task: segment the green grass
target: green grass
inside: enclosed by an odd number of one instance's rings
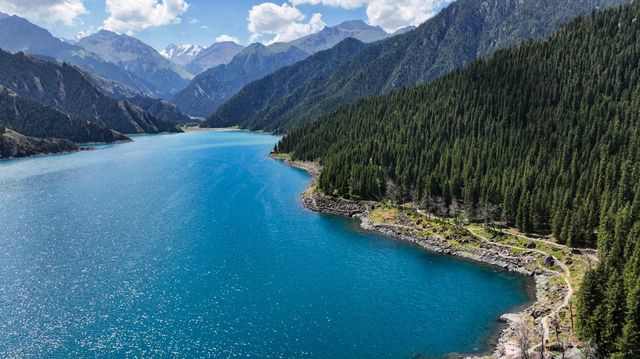
[[[291,154],[285,153],[273,153],[275,154],[271,154],[271,157],[278,160],[289,161],[287,160],[292,160],[292,158]]]

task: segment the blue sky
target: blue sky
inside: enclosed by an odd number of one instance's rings
[[[80,34],[87,34],[103,28],[133,35],[159,50],[171,43],[188,43],[208,46],[217,40],[233,38],[242,44],[258,41],[268,43],[274,41],[288,41],[320,30],[325,26],[332,26],[346,20],[361,19],[373,25],[378,25],[391,32],[401,27],[418,24],[431,17],[452,0],[284,0],[272,2],[253,0],[0,0],[0,11],[25,17],[52,32],[55,36],[72,39]]]

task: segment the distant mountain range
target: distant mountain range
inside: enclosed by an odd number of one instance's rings
[[[22,53],[12,54],[0,50],[0,84],[21,96],[28,98],[43,105],[52,107],[90,122],[124,133],[142,133],[177,132],[175,125],[158,119],[134,105],[124,100],[117,100],[107,96],[92,80],[92,78],[75,67],[66,63],[60,64],[30,57]]]
[[[163,51],[160,51],[160,54],[167,59],[179,65],[184,66],[190,63],[204,48],[198,45],[184,44],[176,45],[172,43],[166,47]]]
[[[313,87],[314,79],[321,79],[349,61],[358,54],[365,50],[369,45],[352,38],[347,38],[333,48],[318,53],[293,65],[284,68],[261,79],[244,86],[238,93],[221,106],[215,114],[205,122],[205,126],[209,125],[223,127],[238,125],[248,128],[270,128],[273,122],[263,122],[263,119],[269,119],[276,118],[280,115],[279,111],[288,109],[287,106],[278,107],[270,105],[281,103],[286,99],[290,98],[301,101],[298,95],[306,96],[307,90]]]
[[[538,39],[547,37],[561,25],[576,17],[600,8],[625,3],[629,0],[469,0],[457,0],[417,29],[373,44],[345,63],[326,74],[314,75],[315,61],[309,61],[295,72],[308,74],[308,81],[292,89],[285,80],[265,82],[251,87],[259,91],[242,91],[243,98],[236,97],[231,104],[205,122],[203,126],[217,127],[239,125],[246,128],[282,132],[361,98],[428,82],[442,75],[463,67],[478,58],[487,57],[496,51],[529,39]],[[265,93],[288,93],[267,103],[249,101]],[[286,74],[278,73],[274,78],[286,77]],[[241,110],[238,103],[246,104]]]
[[[369,43],[381,40],[391,36],[380,27],[367,25],[363,20],[354,20],[345,22],[333,27],[326,27],[317,33],[306,36],[288,43],[288,45],[297,47],[309,54],[313,54],[333,47],[346,38],[353,38],[365,43]]]
[[[227,41],[225,42],[217,42],[199,52],[185,67],[189,71],[195,75],[199,74],[208,69],[213,68],[219,65],[227,64],[239,53],[245,48],[231,41]]]
[[[187,71],[163,57],[153,48],[139,40],[127,35],[122,35],[106,30],[102,30],[96,33],[78,40],[77,45],[89,51],[98,55],[104,59],[121,67],[147,82],[151,83],[157,90],[156,95],[166,98],[185,87],[192,77]]]
[[[267,46],[260,44],[253,44],[241,51],[227,64],[212,68],[195,77],[191,84],[172,98],[172,102],[189,115],[198,116],[208,116],[218,109],[222,104],[234,95],[245,85],[272,73],[277,70],[302,60],[315,53],[332,47],[342,40],[351,37],[367,42],[373,42],[391,36],[379,27],[370,26],[361,21],[348,21],[333,27],[328,27],[317,33],[296,40],[289,43],[277,43]]]
[[[92,73],[122,84],[141,94],[152,96],[158,92],[153,85],[130,72],[112,63],[106,61],[96,54],[88,51],[81,47],[70,44],[52,36],[47,30],[33,24],[20,16],[0,16],[0,49],[11,52],[23,51],[30,54],[45,56],[60,61],[65,61],[80,67]]]
[[[267,47],[261,44],[253,44],[234,57],[228,65],[220,65],[214,68],[210,69],[195,77],[189,86],[175,95],[172,100],[181,110],[192,116],[208,116],[246,84],[269,74],[281,68],[295,63],[307,57],[307,53],[295,47],[289,47],[283,51],[273,51],[273,48]]]

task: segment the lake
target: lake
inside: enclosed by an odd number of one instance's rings
[[[356,229],[354,221],[314,213],[303,208],[298,197],[310,181],[308,174],[266,157],[279,138],[273,136],[240,131],[236,132],[194,132],[176,135],[139,136],[131,143],[107,146],[74,154],[0,162],[0,357],[152,357],[349,358],[360,357],[393,358],[440,357],[451,352],[484,353],[500,328],[498,316],[531,302],[530,279],[483,265],[424,252],[412,246]]]

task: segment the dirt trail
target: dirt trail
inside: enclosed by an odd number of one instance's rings
[[[571,273],[566,264],[558,260],[553,254],[537,249],[527,249],[527,250],[546,256],[550,256],[558,266],[562,269],[563,273],[556,271],[545,269],[546,271],[554,273],[561,276],[565,282],[567,289],[564,299],[561,304],[541,319],[541,321],[543,328],[543,337],[545,342],[550,337],[549,320],[559,313],[560,311],[569,306],[569,304],[574,294],[574,290],[570,281],[571,277]],[[473,236],[489,244],[501,247],[522,250],[527,248],[525,248],[509,245],[496,242],[478,233],[469,227],[465,227]],[[565,246],[544,240],[537,239],[508,232],[501,232],[501,233],[515,236],[534,242],[549,244],[560,248],[569,249]],[[533,352],[541,345],[538,344],[529,350]]]

